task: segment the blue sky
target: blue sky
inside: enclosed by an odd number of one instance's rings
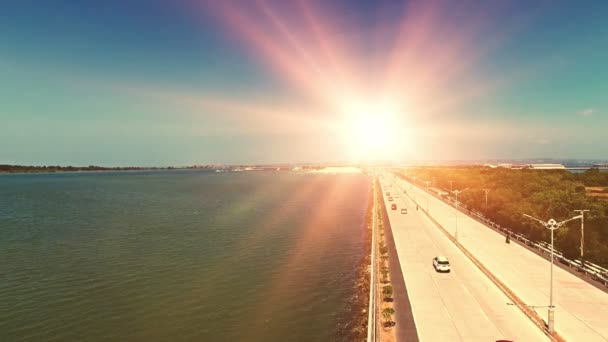
[[[377,157],[404,161],[415,159],[551,158],[608,158],[608,140],[604,138],[608,122],[608,2],[602,1],[520,1],[456,2],[336,1],[329,5],[309,0],[304,7],[300,1],[105,1],[3,1],[0,17],[0,163],[84,165],[183,165],[213,163],[253,163],[355,161]],[[366,138],[341,133],[358,111],[379,98],[390,104],[394,137],[381,150],[390,150],[390,156],[370,148],[367,155],[358,154]],[[372,110],[371,116],[387,114]]]

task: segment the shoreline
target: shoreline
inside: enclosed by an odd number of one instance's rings
[[[353,287],[354,289],[352,296],[347,299],[349,303],[348,308],[344,313],[344,317],[338,320],[335,336],[337,341],[367,341],[368,314],[370,283],[370,270],[371,254],[373,209],[374,205],[373,200],[373,187],[370,186],[369,196],[364,221],[364,230],[363,234],[364,246],[364,250],[363,255],[360,259],[356,268]]]
[[[179,170],[183,170],[194,169],[185,167],[183,168],[178,168],[172,167],[174,168],[119,168],[97,169],[77,169],[73,170],[53,169],[40,169],[24,171],[6,171],[0,170],[0,175],[18,175],[41,174],[52,174],[75,173],[88,173],[111,172],[124,172],[147,171],[158,171]]]

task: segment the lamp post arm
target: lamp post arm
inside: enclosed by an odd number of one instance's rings
[[[539,219],[538,219],[526,214],[523,214],[523,216],[524,216],[531,219],[536,221],[540,223],[544,226],[548,225],[547,224],[547,223]]]
[[[558,226],[561,226],[566,223],[570,221],[576,220],[577,219],[581,219],[582,215],[578,215],[578,216],[573,217],[569,219],[562,221],[558,223]]]

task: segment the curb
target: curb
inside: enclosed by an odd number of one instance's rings
[[[372,184],[373,198],[374,202],[372,208],[372,232],[371,230],[372,237],[371,241],[372,245],[371,247],[370,276],[370,289],[368,315],[368,323],[367,342],[374,342],[377,340],[376,313],[376,271],[375,266],[377,261],[376,258],[376,247],[377,215],[377,181],[375,177]]]

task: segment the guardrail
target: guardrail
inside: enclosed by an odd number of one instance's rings
[[[486,226],[495,230],[533,248],[536,248],[539,252],[549,254],[551,253],[551,245],[543,241],[535,241],[522,234],[515,233],[507,227],[503,227],[487,218],[480,212],[474,209],[471,209],[466,205],[459,202],[457,209],[454,200],[448,197],[441,196],[432,191],[427,191],[408,178],[409,181],[421,190],[426,192],[441,200],[447,204],[468,215]],[[562,252],[554,249],[554,256],[559,262],[567,266],[587,275],[597,282],[608,287],[608,269],[602,267],[587,261],[583,264],[579,259],[571,260],[564,257]]]

